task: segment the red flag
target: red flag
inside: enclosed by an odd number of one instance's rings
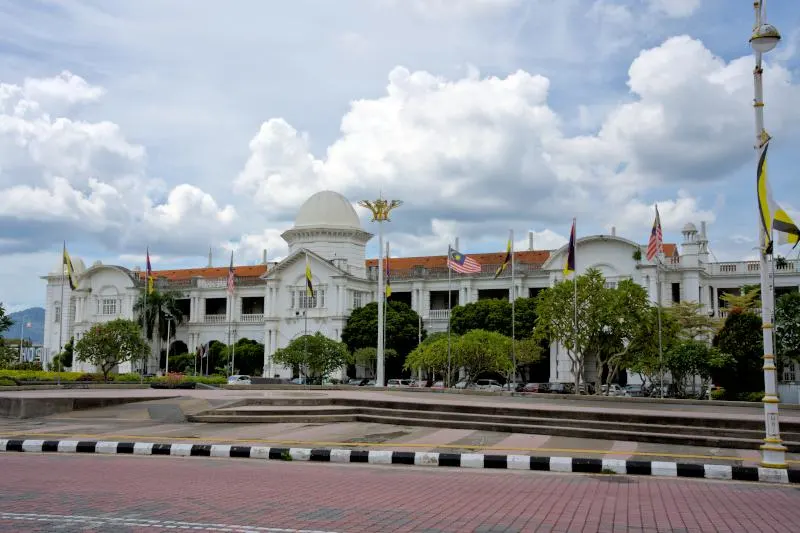
[[[648,244],[646,255],[647,260],[650,261],[659,253],[663,252],[663,237],[659,213],[656,205],[655,209],[656,213]]]
[[[231,252],[231,260],[228,274],[227,285],[227,291],[229,294],[233,294],[235,287],[235,276],[233,262],[233,252]]]

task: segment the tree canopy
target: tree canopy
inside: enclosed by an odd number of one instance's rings
[[[136,322],[125,319],[116,319],[109,322],[97,324],[84,334],[75,346],[78,361],[87,362],[96,366],[103,374],[106,381],[111,370],[122,362],[139,360],[147,355],[149,349],[146,342],[142,337],[141,329]]]
[[[312,335],[304,335],[294,339],[284,348],[278,349],[273,356],[273,360],[279,364],[298,368],[303,376],[308,377],[311,382],[320,383],[334,371],[346,365],[351,360],[346,344],[325,337],[322,333],[317,332]]]
[[[356,349],[352,355],[352,362],[369,370],[372,376],[376,376],[377,352],[377,348],[370,346]],[[392,348],[386,348],[384,354],[385,359],[388,360],[396,359],[398,356],[397,352]]]
[[[467,381],[475,381],[481,374],[492,373],[507,375],[513,370],[512,351],[512,339],[497,332],[475,329],[460,335],[450,335],[450,376],[447,375],[448,365],[447,349],[448,341],[446,335],[437,335],[419,345],[406,359],[405,368],[412,371],[421,368],[445,377],[446,380],[453,384],[460,368],[464,370]],[[538,344],[529,339],[516,341],[515,345],[517,364],[534,363],[540,356]]]
[[[247,338],[241,338],[236,341],[235,346],[235,350],[231,350],[229,346],[225,345],[220,345],[219,352],[220,358],[224,363],[225,367],[230,371],[230,365],[231,357],[233,357],[233,363],[235,368],[231,371],[235,374],[256,375],[261,375],[263,371],[264,355],[264,345],[254,340]]]
[[[533,335],[535,341],[557,342],[563,346],[569,359],[577,393],[584,374],[584,366],[587,356],[599,356],[602,345],[607,342],[603,337],[608,315],[607,310],[610,304],[604,278],[598,270],[590,269],[583,275],[577,277],[577,314],[575,303],[575,288],[573,280],[566,280],[539,294],[536,300],[536,324]]]
[[[392,349],[401,356],[405,356],[417,346],[418,342],[419,315],[404,302],[388,300],[386,308],[385,324],[386,328],[385,347]],[[360,348],[371,347],[377,347],[377,323],[378,302],[372,302],[362,307],[354,310],[349,317],[341,335],[342,340],[350,351],[354,352]],[[422,338],[426,338],[426,332],[423,327]]]
[[[782,296],[777,300],[775,312],[775,323],[776,353],[782,359],[786,359],[800,363],[800,293],[796,292],[792,292]]]
[[[2,333],[8,330],[12,326],[13,322],[10,317],[6,313],[3,305],[0,301],[0,368],[5,368],[13,363],[12,362],[18,358],[15,353],[5,345],[5,339],[2,337]]]
[[[715,338],[713,343],[721,353],[730,355],[734,363],[713,372],[714,383],[725,389],[726,396],[733,397],[744,392],[758,392],[764,390],[764,375],[762,370],[763,354],[762,322],[759,316],[750,312],[735,310],[728,315],[724,325]]]
[[[506,299],[485,299],[454,307],[451,314],[451,331],[461,336],[469,331],[478,329],[500,333],[508,337],[512,337],[512,319],[511,302]],[[514,336],[518,339],[528,338],[532,336],[536,315],[536,304],[533,298],[518,298],[514,304]]]

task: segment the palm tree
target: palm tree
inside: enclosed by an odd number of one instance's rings
[[[176,327],[183,322],[185,317],[176,301],[183,296],[175,292],[154,290],[145,296],[143,289],[134,306],[134,311],[137,321],[144,331],[146,338],[152,342],[159,341],[151,346],[155,349],[156,360],[159,360],[161,341],[171,341],[167,336],[167,319],[173,320],[173,325],[170,329],[170,338],[175,336]]]

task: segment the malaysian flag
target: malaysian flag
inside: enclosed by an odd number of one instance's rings
[[[146,291],[148,294],[153,292],[154,286],[154,281],[151,264],[149,253],[149,246],[146,252],[146,268],[145,277]]]
[[[465,255],[454,249],[449,248],[447,263],[448,268],[459,273],[465,274],[470,273],[481,273],[481,265],[475,260]]]
[[[646,255],[647,260],[651,261],[655,256],[663,251],[663,237],[659,213],[656,205],[655,209],[656,213],[648,244]]]
[[[233,294],[235,287],[235,275],[233,263],[233,250],[231,253],[231,258],[230,265],[228,273],[227,282],[227,291],[229,294]]]

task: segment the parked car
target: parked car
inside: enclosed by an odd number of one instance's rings
[[[493,379],[480,379],[475,382],[475,388],[479,390],[486,391],[490,391],[495,392],[503,390],[503,386],[497,381]]]
[[[647,395],[647,390],[640,384],[638,385],[625,385],[625,389],[627,396],[636,397],[643,397]]]
[[[348,385],[353,386],[364,386],[369,380],[366,378],[351,378],[347,383]]]
[[[404,379],[390,379],[387,383],[387,387],[392,388],[403,387],[410,386],[410,380]]]
[[[526,393],[546,393],[550,392],[550,383],[526,383],[522,388],[521,392]]]
[[[432,384],[431,388],[436,389],[444,389],[444,382],[442,381],[437,381]]]
[[[617,384],[613,384],[609,385],[603,384],[601,387],[601,394],[609,396],[628,396],[627,391]]]
[[[250,375],[233,375],[228,377],[227,383],[231,385],[250,385],[252,384]]]
[[[554,382],[548,383],[549,392],[556,394],[571,394],[571,388],[569,384]]]

